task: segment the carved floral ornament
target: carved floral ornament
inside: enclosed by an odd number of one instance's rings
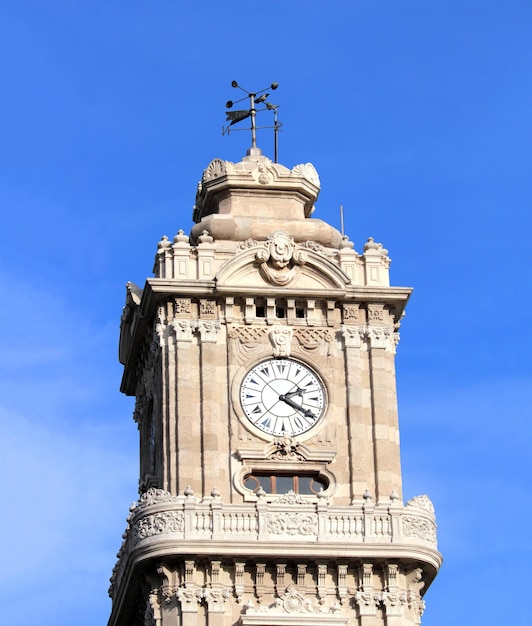
[[[260,606],[256,608],[250,599],[243,608],[246,615],[261,614],[278,614],[307,615],[318,614],[322,615],[327,613],[335,615],[339,613],[341,609],[337,602],[330,609],[323,606],[316,608],[311,600],[307,598],[301,593],[300,593],[295,585],[289,585],[286,589],[285,593],[275,599],[274,603],[268,606]]]

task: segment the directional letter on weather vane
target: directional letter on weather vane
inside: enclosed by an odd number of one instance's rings
[[[277,114],[279,106],[265,101],[270,94],[265,92],[269,89],[274,90],[278,88],[278,83],[274,82],[268,87],[256,92],[249,92],[238,84],[236,80],[231,82],[232,88],[238,88],[245,92],[246,96],[234,102],[230,100],[226,102],[226,108],[231,109],[235,105],[249,98],[249,109],[226,111],[226,122],[230,122],[226,127],[222,127],[222,134],[230,134],[230,127],[249,117],[251,118],[251,126],[248,128],[237,128],[231,130],[251,130],[252,146],[247,152],[248,155],[259,155],[263,153],[256,145],[256,129],[270,128],[274,130],[274,161],[278,163],[278,133],[283,123],[278,121]],[[265,110],[273,111],[274,115],[274,126],[261,126],[257,127],[255,119],[257,112],[267,111]],[[255,109],[255,105],[265,103],[265,108],[261,109]]]

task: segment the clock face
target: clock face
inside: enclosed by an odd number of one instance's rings
[[[241,385],[240,396],[243,411],[252,424],[267,434],[278,436],[289,436],[304,433],[317,424],[325,409],[325,393],[324,386],[312,370],[299,362],[289,359],[269,359],[253,367],[245,377]]]

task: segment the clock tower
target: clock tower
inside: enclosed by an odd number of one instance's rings
[[[360,254],[334,227],[312,216],[321,183],[311,163],[286,168],[253,149],[238,163],[215,159],[207,166],[199,183],[190,236],[179,230],[173,241],[164,236],[158,244],[153,276],[142,289],[129,282],[121,321],[119,355],[124,368],[121,391],[136,398],[134,417],[140,433],[139,501],[132,505],[111,583],[112,611],[108,626],[378,626],[413,626],[420,623],[424,607],[423,596],[441,566],[433,507],[427,496],[418,496],[403,504],[394,362],[400,320],[412,289],[389,286],[389,252],[370,238]]]

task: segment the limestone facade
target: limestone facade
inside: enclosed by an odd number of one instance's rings
[[[425,495],[403,504],[394,362],[399,326],[411,289],[389,286],[389,252],[369,238],[361,254],[335,228],[311,216],[320,187],[317,172],[309,163],[289,169],[255,153],[236,164],[216,159],[207,167],[198,188],[192,233],[178,232],[172,242],[165,237],[158,243],[153,276],[141,289],[129,282],[121,324],[119,353],[124,369],[121,391],[136,398],[134,417],[140,432],[139,501],[132,506],[110,589],[113,605],[109,626],[199,626],[337,624],[364,626],[420,624],[424,603],[422,596],[440,568],[433,506]],[[251,369],[265,365],[260,398],[246,407],[244,380],[254,380]],[[319,394],[307,390],[319,385]]]

